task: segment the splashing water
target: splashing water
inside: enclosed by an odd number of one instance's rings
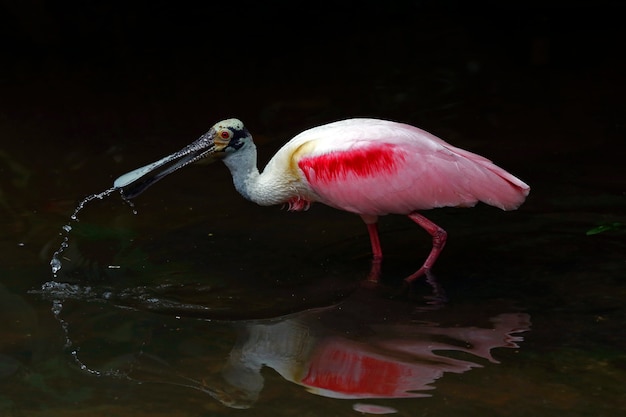
[[[62,236],[62,241],[59,249],[55,251],[50,262],[51,270],[54,278],[57,278],[57,273],[62,267],[62,254],[69,246],[69,236],[72,229],[72,224],[79,221],[78,215],[83,209],[87,203],[95,199],[101,200],[119,190],[122,199],[131,207],[133,214],[137,214],[134,204],[130,200],[126,198],[121,188],[113,187],[99,193],[90,195],[81,200],[70,217],[70,221],[61,228],[60,236]],[[79,347],[73,347],[73,343],[69,335],[69,328],[68,324],[61,316],[63,308],[63,303],[61,299],[53,299],[51,310],[55,318],[60,324],[62,330],[65,336],[65,349],[71,349],[71,355],[74,361],[81,370],[89,374],[96,376],[102,376],[103,372],[90,368],[81,361],[78,355]],[[54,282],[42,284],[42,293],[56,285],[63,286],[66,290],[69,288],[76,292],[77,287],[66,284],[61,284]],[[115,372],[106,372],[105,375],[120,376]],[[91,291],[88,286],[86,292]]]
[[[52,304],[51,310],[55,318],[60,324],[60,325],[65,337],[65,344],[64,348],[67,349],[71,348],[73,345],[72,341],[69,336],[69,326],[67,322],[61,317],[61,313],[63,308],[62,302],[59,300],[54,300]],[[93,375],[97,376],[101,376],[101,372],[90,368],[85,365],[78,357],[78,352],[79,348],[75,348],[71,353],[72,357],[81,370]]]
[[[88,367],[79,357],[80,346],[75,346],[69,334],[69,323],[64,319],[61,316],[63,308],[63,301],[56,299],[52,301],[51,311],[52,311],[54,317],[59,323],[65,338],[64,350],[71,350],[70,353],[73,360],[80,370],[93,376],[109,376],[126,378],[125,374],[119,370],[111,370],[101,371]],[[78,289],[66,283],[65,285],[69,291],[75,291]]]
[[[77,206],[70,218],[70,222],[62,227],[62,231],[59,233],[63,238],[59,249],[55,251],[50,262],[51,270],[54,278],[56,278],[58,272],[62,267],[62,255],[69,245],[69,235],[72,229],[72,224],[79,221],[78,214],[85,206],[89,202],[95,199],[99,199],[101,200],[117,191],[119,191],[122,198],[132,209],[133,214],[137,214],[134,204],[127,198],[124,196],[123,189],[116,187],[112,187],[100,193],[90,195],[83,199]]]

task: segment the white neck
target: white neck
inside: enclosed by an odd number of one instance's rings
[[[279,172],[267,172],[259,173],[257,166],[257,152],[255,144],[251,140],[243,146],[243,147],[224,158],[223,161],[230,171],[233,178],[233,182],[237,191],[245,198],[260,205],[265,206],[283,203],[289,200],[292,196],[293,192],[281,176]]]

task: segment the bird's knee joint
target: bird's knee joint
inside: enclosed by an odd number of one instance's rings
[[[440,249],[445,245],[447,238],[447,232],[443,229],[438,227],[432,235],[433,241],[433,247],[437,247],[435,248]]]

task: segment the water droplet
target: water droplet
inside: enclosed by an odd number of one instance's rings
[[[51,259],[50,263],[53,275],[54,275],[61,269],[62,265],[61,261],[55,256]]]
[[[57,317],[59,316],[62,310],[63,306],[60,300],[53,300],[51,311],[52,311],[54,316]]]

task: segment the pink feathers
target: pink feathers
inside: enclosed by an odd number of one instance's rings
[[[409,125],[377,119],[349,119],[313,128],[299,134],[283,147],[268,164],[262,175],[264,187],[273,187],[274,193],[284,189],[290,210],[303,210],[316,201],[333,207],[360,215],[367,224],[372,245],[373,261],[369,279],[373,281],[378,280],[382,255],[376,224],[377,216],[389,214],[405,214],[432,235],[433,242],[432,249],[423,266],[406,279],[410,281],[428,272],[446,243],[446,232],[416,212],[441,207],[470,207],[481,202],[506,210],[514,209],[523,203],[530,189],[526,184],[482,156],[453,146],[426,131]]]
[[[337,208],[363,215],[406,214],[419,210],[450,206],[455,207],[472,207],[479,201],[507,210],[516,208],[524,201],[529,189],[527,185],[482,156],[457,148],[430,134],[415,127],[389,122],[382,124],[371,126],[358,137],[353,133],[344,138],[334,137],[334,143],[324,139],[312,140],[307,143],[309,152],[301,152],[297,158],[297,165],[308,185],[321,202]]]

